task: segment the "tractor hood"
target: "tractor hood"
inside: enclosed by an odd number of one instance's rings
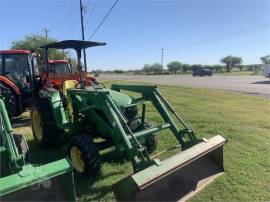
[[[111,90],[109,90],[109,93],[112,98],[116,103],[118,106],[129,105],[127,104],[132,104],[133,100],[131,97],[123,93],[117,91]]]

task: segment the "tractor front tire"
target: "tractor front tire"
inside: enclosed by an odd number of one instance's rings
[[[68,150],[68,154],[76,171],[79,173],[89,177],[94,177],[100,172],[101,164],[99,153],[99,152],[93,141],[93,139],[87,134],[80,134],[82,135],[77,135],[72,138],[69,145]]]
[[[59,129],[57,126],[51,107],[49,101],[45,99],[42,99],[38,100],[37,104],[32,106],[30,111],[31,121],[32,131],[35,138],[40,144],[46,147],[50,147],[59,145],[63,140],[65,132],[63,129]]]
[[[0,83],[0,90],[2,97],[3,95],[5,105],[9,116],[10,118],[19,116],[20,115],[19,104],[19,99],[17,94],[8,86],[4,84]]]

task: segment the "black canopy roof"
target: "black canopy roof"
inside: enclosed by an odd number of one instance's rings
[[[73,49],[78,50],[87,48],[97,46],[105,46],[106,44],[107,43],[102,43],[89,41],[75,40],[66,40],[62,41],[48,44],[41,46],[41,48],[48,48],[65,49]]]

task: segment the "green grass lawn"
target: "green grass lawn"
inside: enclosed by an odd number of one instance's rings
[[[186,121],[196,132],[200,137],[210,137],[219,134],[228,139],[229,141],[224,148],[224,156],[225,174],[218,178],[197,195],[190,200],[193,201],[270,201],[270,103],[267,99],[241,94],[224,92],[220,91],[185,87],[158,86],[162,93],[183,117]],[[87,200],[91,201],[98,200],[115,200],[112,191],[111,185],[132,173],[132,166],[127,160],[116,157],[112,151],[108,151],[102,154],[102,161],[103,163],[101,175],[93,179],[88,179],[75,174],[76,190],[77,194],[81,201]],[[65,147],[52,150],[44,150],[39,147],[33,139],[28,124],[15,129],[25,134],[29,142],[33,161],[38,164],[52,161],[64,157],[66,149]],[[159,139],[158,151],[162,150],[166,147],[176,145],[175,139],[166,132],[161,132]],[[160,120],[160,117],[155,114],[152,107],[148,111],[151,119],[155,122]],[[27,112],[22,118],[29,119]]]

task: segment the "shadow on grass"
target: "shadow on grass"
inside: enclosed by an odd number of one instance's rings
[[[112,186],[109,184],[96,187],[97,186],[93,186],[100,181],[110,177],[122,174],[122,171],[113,171],[108,173],[104,173],[100,172],[100,174],[92,178],[84,176],[79,174],[74,170],[74,177],[75,181],[76,193],[77,197],[83,199],[84,196],[91,196],[91,201],[100,199],[103,196],[111,192],[112,192]],[[67,146],[47,148],[43,147],[34,140],[30,140],[28,143],[30,149],[30,153],[31,163],[35,165],[41,165],[55,161],[66,157],[67,153]],[[101,165],[106,162],[113,163],[123,163],[126,159],[123,154],[118,154],[113,150],[112,150],[105,153],[101,153],[100,157],[101,159]]]
[[[119,164],[125,163],[123,162],[128,159],[127,158],[124,154],[125,153],[119,153],[119,154],[117,153],[113,150],[105,153],[103,153],[99,156],[101,157],[101,162],[103,163],[107,162],[112,163],[121,163]]]
[[[52,162],[60,159],[65,158],[66,154],[66,149],[64,146],[60,147],[54,147],[46,148],[42,146],[35,140],[31,140],[27,142],[30,149],[30,153],[31,163],[36,164],[44,164]]]
[[[76,193],[77,197],[83,199],[84,195],[86,194],[91,196],[91,201],[95,201],[101,198],[105,195],[110,192],[112,192],[112,187],[110,184],[97,187],[94,186],[96,183],[110,177],[121,174],[123,173],[120,171],[113,171],[113,172],[105,174],[101,174],[95,177],[93,177],[91,178],[80,175],[77,173],[74,174],[74,176],[76,184]]]

